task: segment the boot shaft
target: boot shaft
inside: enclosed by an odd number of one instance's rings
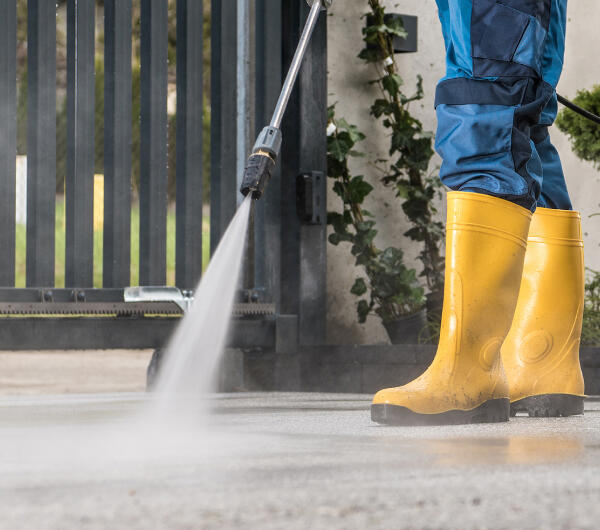
[[[458,351],[474,351],[490,341],[495,342],[497,353],[510,327],[517,301],[527,243],[531,214],[528,210],[504,200],[485,195],[461,192],[449,192],[448,197],[445,288],[441,337],[456,340]],[[457,337],[451,330],[456,329]]]
[[[445,293],[439,346],[434,360],[425,373],[407,385],[378,392],[374,398],[372,411],[375,421],[394,421],[392,415],[400,422],[414,415],[440,415],[427,418],[419,417],[417,421],[448,422],[507,421],[509,408],[509,390],[500,355],[500,348],[508,332],[517,300],[531,215],[528,210],[499,198],[467,192],[450,192],[448,196]]]
[[[540,208],[534,214],[529,234],[522,281],[512,326],[502,349],[503,362],[508,376],[512,402],[536,395],[567,394],[581,396],[585,393],[579,360],[579,352],[584,303],[585,276],[583,246],[580,216],[578,212]]]

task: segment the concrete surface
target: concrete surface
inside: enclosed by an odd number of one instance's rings
[[[16,352],[0,351],[0,395],[21,395],[118,392],[140,392],[145,390],[146,378],[146,370],[152,354],[152,350],[62,350],[60,351],[22,351]]]
[[[358,126],[367,138],[358,146],[368,157],[352,160],[351,169],[355,175],[364,175],[366,180],[375,186],[375,190],[367,199],[364,207],[376,215],[378,234],[376,242],[381,248],[392,245],[404,249],[407,265],[420,270],[421,266],[416,259],[420,247],[403,236],[409,225],[393,192],[379,183],[380,174],[371,166],[374,160],[388,157],[389,139],[382,126],[369,113],[370,106],[379,95],[377,87],[367,83],[375,77],[375,71],[357,57],[363,46],[361,31],[364,26],[363,14],[368,10],[367,3],[335,0],[328,13],[328,90],[330,103],[337,103],[337,115]],[[435,0],[386,0],[382,2],[389,12],[419,16],[418,53],[396,55],[396,60],[405,83],[404,90],[409,94],[413,93],[417,74],[422,75],[425,99],[410,106],[411,112],[421,120],[426,130],[435,131],[436,123],[434,108],[435,86],[445,71],[444,48]],[[350,249],[347,244],[327,245],[328,277],[328,338],[331,344],[370,344],[388,342],[387,334],[377,317],[370,317],[364,325],[357,323],[356,308],[357,298],[349,292],[361,270],[350,265]],[[590,88],[600,80],[600,62],[591,60],[589,55],[600,48],[600,34],[596,25],[600,19],[600,3],[596,0],[577,0],[569,2],[565,66],[558,90],[567,97],[574,97],[578,89]],[[587,266],[600,270],[600,217],[588,217],[599,210],[600,173],[591,163],[583,162],[572,153],[568,139],[554,127],[550,133],[560,153],[575,208],[582,211]],[[328,210],[340,210],[340,200],[332,191],[328,196]],[[436,154],[429,169],[435,176],[441,161]],[[445,207],[443,203],[439,207],[440,218],[445,219]]]
[[[381,427],[369,422],[369,396],[342,394],[230,394],[211,399],[215,412],[204,427],[184,432],[161,428],[147,432],[136,427],[146,397],[140,394],[0,397],[0,527],[45,529],[254,528],[264,529],[487,528],[597,528],[600,512],[600,402],[588,401],[584,417],[552,419],[516,418],[505,424],[443,427]]]

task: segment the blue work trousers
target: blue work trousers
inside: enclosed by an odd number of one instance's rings
[[[454,190],[482,193],[502,198],[534,211],[536,206],[572,210],[559,155],[549,139],[548,128],[554,122],[557,112],[556,88],[563,66],[566,20],[567,0],[437,0],[446,50],[447,70],[436,91],[436,111],[438,119],[436,149],[443,159],[440,176],[444,184]]]

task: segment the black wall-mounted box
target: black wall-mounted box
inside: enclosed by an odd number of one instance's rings
[[[418,51],[418,18],[417,16],[389,13],[384,16],[384,21],[387,23],[392,20],[399,18],[401,18],[404,28],[407,34],[406,38],[396,37],[394,39],[394,53],[413,53]],[[373,25],[374,21],[372,14],[367,17],[367,26]]]

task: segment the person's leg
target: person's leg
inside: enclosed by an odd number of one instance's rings
[[[580,339],[584,306],[584,259],[580,214],[574,211],[539,207],[534,214],[529,233],[520,291],[512,326],[502,347],[502,358],[508,379],[512,413],[527,412],[532,416],[565,416],[583,413],[584,383],[579,360]]]
[[[511,413],[526,412],[531,416],[565,416],[583,413],[584,383],[579,360],[579,352],[584,302],[584,285],[585,281],[581,217],[572,208],[559,156],[549,137],[548,128],[554,122],[557,112],[557,102],[555,92],[543,111],[537,126],[532,129],[532,137],[542,165],[543,181],[537,209],[531,224],[518,303],[511,329],[502,347],[502,356],[509,382]],[[563,64],[567,4],[565,0],[551,0],[549,31],[545,47],[542,66],[542,76],[551,86],[556,86]]]
[[[440,177],[450,189],[492,195],[534,210],[543,188],[543,162],[532,138],[532,129],[540,123],[542,112],[554,96],[556,83],[562,67],[562,55],[547,50],[565,46],[555,34],[557,28],[553,24],[553,11],[566,5],[566,0],[535,2],[523,0],[506,0],[502,3],[491,0],[475,0],[469,1],[450,0],[438,2],[447,52],[447,73],[438,85],[436,100],[438,123],[436,147],[443,160]]]
[[[557,100],[555,94],[544,110],[540,124],[532,129],[532,139],[542,164],[543,182],[540,196],[538,200],[538,206],[548,208],[566,210],[572,210],[572,206],[569,194],[567,188],[560,158],[558,153],[551,141],[548,129],[553,123],[557,114]]]
[[[550,22],[547,2],[509,0],[499,3],[492,0],[437,0],[447,54],[447,74],[437,87],[436,102],[438,121],[437,148],[443,159],[441,178],[455,192],[449,193],[446,250],[446,278],[440,340],[435,360],[424,374],[407,385],[378,392],[373,399],[372,420],[383,423],[438,423],[507,421],[509,409],[509,389],[499,350],[510,328],[518,298],[530,219],[542,189],[542,162],[531,139],[531,129],[540,122],[541,114],[554,92],[554,87],[542,79],[545,41]]]

